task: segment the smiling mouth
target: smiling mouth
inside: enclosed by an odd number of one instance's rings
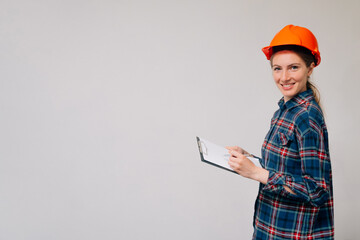
[[[292,83],[288,84],[279,84],[286,90],[291,89],[295,84],[296,83]]]

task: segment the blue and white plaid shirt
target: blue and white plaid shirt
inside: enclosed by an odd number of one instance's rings
[[[312,90],[308,90],[299,94],[285,103],[282,98],[279,102],[279,109],[275,112],[271,122],[271,127],[265,138],[262,149],[261,165],[270,172],[267,185],[261,184],[255,206],[253,239],[259,240],[296,239],[302,240],[329,239],[334,239],[333,195],[331,166],[329,154],[327,130],[321,109],[314,99]],[[283,186],[288,186],[295,194],[288,192]]]

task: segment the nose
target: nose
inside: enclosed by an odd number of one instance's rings
[[[284,70],[285,71],[282,71],[280,78],[281,81],[285,81],[284,82],[289,80],[290,79],[290,75],[289,75],[288,71]]]

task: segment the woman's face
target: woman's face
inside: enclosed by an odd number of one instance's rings
[[[314,63],[311,64],[310,67],[306,67],[306,65],[303,59],[293,51],[286,50],[274,53],[272,60],[272,69],[274,81],[284,97],[285,102],[289,100],[298,94],[302,92],[307,90],[306,84],[308,80],[308,78],[311,74],[314,67]]]

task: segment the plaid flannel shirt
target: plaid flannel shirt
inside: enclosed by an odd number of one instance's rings
[[[258,196],[255,205],[253,239],[260,240],[295,239],[299,240],[334,239],[334,227],[332,178],[328,144],[327,130],[321,109],[314,99],[312,90],[308,90],[299,94],[285,103],[282,98],[279,102],[279,109],[275,112],[271,122],[271,127],[263,142],[261,165],[270,172],[267,184],[260,184]],[[295,194],[288,192],[283,186],[289,187]]]

